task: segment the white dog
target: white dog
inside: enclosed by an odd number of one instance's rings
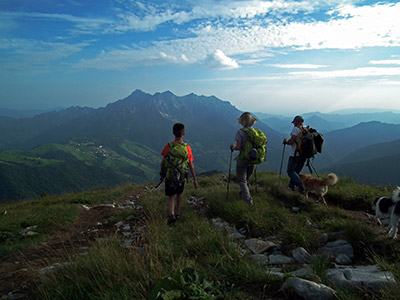
[[[385,231],[388,233],[389,237],[395,239],[397,236],[398,229],[398,225],[400,218],[400,187],[396,187],[398,188],[394,191],[392,197],[378,197],[373,200],[372,205],[372,209],[375,210],[375,214],[374,218],[381,224],[380,219],[386,216],[389,216],[390,220],[389,224]]]

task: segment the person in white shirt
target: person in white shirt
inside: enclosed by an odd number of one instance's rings
[[[291,153],[289,157],[287,169],[287,173],[290,179],[289,184],[289,189],[294,190],[296,186],[301,194],[304,192],[304,189],[300,179],[299,175],[304,165],[305,159],[299,156],[301,155],[296,151],[299,140],[299,135],[301,132],[304,123],[304,119],[300,116],[295,116],[292,122],[294,126],[291,133],[289,140],[285,139],[283,140],[283,144],[291,146]]]

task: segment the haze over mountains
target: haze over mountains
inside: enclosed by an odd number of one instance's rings
[[[136,90],[126,98],[112,103],[102,108],[73,107],[62,110],[40,114],[33,117],[20,119],[4,116],[0,118],[0,202],[38,196],[44,193],[59,193],[69,191],[78,191],[127,182],[157,181],[162,147],[172,139],[172,125],[177,122],[185,123],[187,130],[184,140],[192,146],[197,173],[214,170],[228,172],[230,155],[229,146],[233,141],[236,131],[241,127],[236,120],[242,112],[228,102],[215,98],[190,94],[180,98],[169,91],[152,95]],[[347,175],[366,183],[389,185],[399,185],[400,175],[392,174],[391,169],[399,170],[400,136],[400,114],[388,113],[349,114],[345,115],[313,113],[304,115],[305,123],[324,133],[325,139],[323,151],[313,162],[317,169],[337,172],[340,176]],[[268,139],[267,150],[267,162],[257,168],[279,172],[283,146],[282,141],[291,132],[291,118],[255,113],[260,120],[256,126],[265,132]],[[284,160],[284,171],[288,153],[287,149]]]

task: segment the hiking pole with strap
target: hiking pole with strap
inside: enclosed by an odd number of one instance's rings
[[[231,171],[232,157],[233,151],[231,148],[230,158],[229,169],[228,176],[228,180],[227,191],[226,200],[228,200],[229,191],[230,177]]]
[[[283,161],[284,157],[285,149],[286,144],[283,144],[283,148],[281,160],[280,169],[278,179],[278,187],[280,183],[281,172],[282,174]]]

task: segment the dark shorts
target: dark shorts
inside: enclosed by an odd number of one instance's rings
[[[166,179],[165,182],[165,195],[168,196],[178,195],[183,193],[184,189],[184,183],[181,183],[183,184],[177,187],[171,185],[170,181]]]

